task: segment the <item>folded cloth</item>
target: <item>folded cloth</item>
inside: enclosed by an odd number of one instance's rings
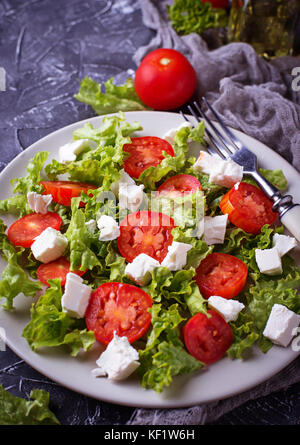
[[[155,31],[155,35],[149,44],[138,49],[133,58],[137,66],[148,52],[160,47],[176,49],[185,55],[192,64],[197,74],[199,85],[198,96],[205,95],[224,120],[227,125],[240,130],[259,140],[282,155],[300,172],[300,93],[292,89],[292,69],[300,65],[300,58],[288,56],[269,62],[259,57],[250,45],[243,43],[232,43],[210,51],[201,36],[194,33],[184,36],[178,36],[170,24],[165,6],[173,1],[149,0],[139,0],[144,24]],[[136,409],[127,424],[134,425],[141,424],[162,425],[193,425],[211,422],[247,401],[287,388],[292,384],[300,381],[300,359],[297,359],[277,375],[251,390],[225,400],[183,409]]]

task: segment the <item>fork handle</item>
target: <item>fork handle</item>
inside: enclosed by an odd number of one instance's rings
[[[266,194],[274,203],[273,210],[278,212],[282,223],[300,243],[300,205],[294,203],[291,195],[282,196],[279,190],[257,172],[252,172],[252,176],[257,182],[261,188]]]
[[[281,218],[282,223],[297,240],[299,243],[300,241],[300,205],[298,204],[292,207],[285,212]]]

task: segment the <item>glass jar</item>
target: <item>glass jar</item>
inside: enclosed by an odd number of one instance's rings
[[[267,58],[278,57],[292,54],[296,28],[299,19],[300,5],[300,0],[232,0],[228,30],[228,42],[245,42],[252,45],[258,54]]]

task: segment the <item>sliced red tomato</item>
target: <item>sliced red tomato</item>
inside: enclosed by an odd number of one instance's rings
[[[37,270],[37,277],[43,284],[48,284],[48,280],[57,279],[61,279],[61,286],[64,286],[66,282],[66,277],[69,272],[71,272],[77,275],[81,276],[87,271],[82,271],[78,270],[72,271],[70,269],[70,263],[68,259],[64,257],[60,257],[60,258],[54,261],[40,265]]]
[[[274,223],[277,217],[278,213],[272,211],[273,202],[267,198],[263,191],[254,185],[242,182],[236,185],[225,194],[220,203],[220,207],[223,214],[228,214],[228,219],[237,227],[242,229],[246,232],[256,234],[260,233],[262,227],[266,224],[270,225]]]
[[[135,257],[142,253],[144,253],[152,257],[160,262],[164,259],[168,252],[168,246],[171,245],[173,238],[171,232],[175,225],[174,220],[168,216],[158,212],[144,211],[138,211],[138,212],[130,214],[120,223],[120,235],[117,240],[118,247],[121,254],[128,262],[132,262]]]
[[[19,219],[15,222],[9,227],[7,235],[9,239],[13,244],[17,246],[21,246],[27,248],[31,246],[34,241],[34,238],[40,235],[47,227],[51,227],[57,230],[60,230],[62,220],[59,215],[53,212],[47,212],[46,214],[36,213],[31,213]]]
[[[151,166],[157,167],[165,157],[164,152],[171,156],[175,156],[172,146],[165,140],[158,137],[146,136],[142,137],[131,138],[131,144],[124,144],[123,149],[125,152],[129,153],[129,157],[124,161],[123,165],[125,170],[131,177],[138,178],[144,170]]]
[[[112,340],[115,331],[118,336],[126,336],[129,342],[131,343],[137,340],[145,334],[149,327],[151,322],[151,314],[147,311],[152,305],[152,300],[150,296],[141,289],[133,285],[115,282],[109,282],[101,285],[92,293],[89,302],[85,315],[87,329],[93,331],[97,340],[102,343],[107,344]]]
[[[220,296],[227,299],[233,298],[243,290],[247,279],[248,269],[245,263],[239,259],[231,255],[222,253],[215,252],[208,255],[200,264],[196,270],[196,275],[195,279],[204,298],[208,298],[213,295]]]
[[[206,314],[200,313],[196,314],[187,322],[183,328],[183,334],[185,346],[191,355],[205,364],[211,364],[222,358],[232,343],[234,338],[232,329],[222,316],[213,310],[209,310],[210,318]]]
[[[189,194],[194,193],[198,190],[202,190],[201,185],[197,178],[191,175],[185,174],[179,174],[181,175],[176,175],[169,178],[162,184],[158,187],[157,191],[157,195],[177,196]]]
[[[81,192],[88,193],[88,190],[95,189],[97,188],[97,186],[85,183],[68,181],[42,181],[40,184],[44,185],[45,190],[42,194],[51,194],[54,202],[67,206],[71,206],[71,200],[72,198],[80,196]],[[81,207],[85,203],[80,203]],[[92,197],[92,194],[88,195]]]

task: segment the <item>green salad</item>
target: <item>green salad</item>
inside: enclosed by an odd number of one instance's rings
[[[49,151],[37,152],[27,166],[25,176],[11,180],[14,194],[0,202],[0,213],[15,215],[16,222],[7,227],[1,219],[0,228],[1,255],[7,264],[3,272],[0,287],[3,309],[14,311],[14,298],[21,293],[32,300],[29,323],[24,327],[23,334],[31,349],[38,354],[41,348],[63,347],[74,357],[81,351],[88,351],[99,341],[109,348],[116,337],[125,337],[137,353],[135,372],[142,386],[160,392],[172,383],[174,376],[194,373],[225,355],[233,359],[243,359],[255,343],[265,354],[273,344],[263,333],[274,304],[281,305],[300,315],[300,300],[297,292],[300,282],[300,270],[288,253],[281,257],[282,272],[272,275],[262,272],[256,261],[256,250],[273,249],[273,236],[283,234],[283,226],[263,223],[258,233],[249,233],[226,219],[223,239],[212,243],[205,233],[204,221],[220,221],[213,218],[224,217],[220,205],[230,188],[211,182],[209,174],[194,168],[197,159],[189,155],[189,143],[194,140],[204,152],[205,147],[203,122],[194,128],[183,126],[177,131],[171,143],[161,138],[135,136],[142,128],[138,122],[128,123],[123,112],[104,118],[99,129],[87,124],[75,131],[69,145],[57,148],[57,155],[49,162]],[[214,286],[214,279],[226,289],[238,267],[224,266],[224,277],[215,276],[215,269],[220,275],[220,265],[214,264],[207,272],[200,268],[213,254],[233,257],[247,268],[238,284],[229,284],[229,292],[223,298]],[[209,295],[221,297],[226,301],[235,300],[242,304],[235,320],[228,321],[209,303]],[[260,170],[271,182],[282,189],[287,188],[286,180],[281,170]],[[142,218],[153,214],[165,215],[154,228]],[[135,258],[143,254],[147,255],[146,262],[138,263]],[[202,274],[208,276],[208,288],[203,288]],[[253,181],[243,178],[243,183],[255,188]],[[238,293],[232,297],[233,288]]]

